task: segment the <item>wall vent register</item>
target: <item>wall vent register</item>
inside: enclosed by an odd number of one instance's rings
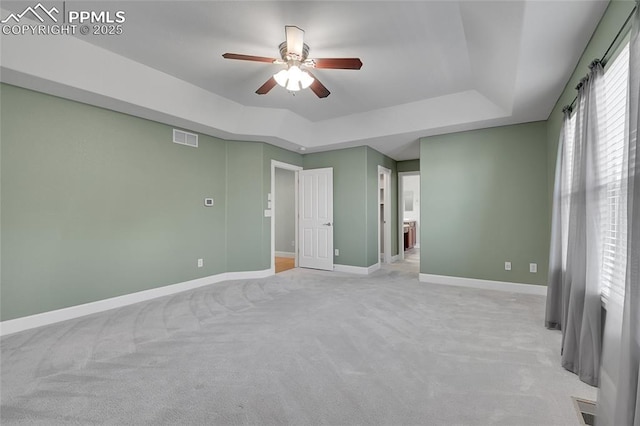
[[[173,142],[179,144],[194,147],[198,147],[198,135],[180,130],[176,129],[173,129]]]

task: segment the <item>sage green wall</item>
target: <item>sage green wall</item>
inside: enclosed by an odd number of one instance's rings
[[[302,156],[263,143],[226,141],[200,134],[198,149],[172,143],[172,127],[154,122],[0,83],[1,239],[2,267],[0,279],[0,320],[7,320],[231,271],[264,270],[270,267],[270,219],[263,215],[270,186],[270,159],[301,165]],[[215,207],[203,207],[204,197],[214,197]],[[198,258],[204,259],[204,268],[197,268]]]
[[[227,234],[227,272],[250,271],[269,269],[270,265],[268,258],[264,256],[264,245],[260,243],[264,234],[263,200],[267,198],[262,186],[263,178],[263,144],[246,142],[227,142],[227,167],[226,186],[227,208],[226,228]]]
[[[562,108],[571,103],[577,94],[575,88],[579,82],[588,72],[588,66],[593,59],[602,57],[634,7],[636,1],[625,1],[611,0],[603,16],[582,55],[572,75],[548,119],[547,139],[548,147],[548,189],[549,209],[551,209],[551,202],[553,194],[553,188],[557,155],[557,148],[563,117]]]
[[[2,235],[1,316],[4,320],[134,292],[219,273],[226,270],[225,230],[226,200],[226,142],[201,135],[199,149],[172,144],[172,127],[6,85],[1,85],[1,151]],[[204,197],[214,197],[216,205],[211,208],[202,207]],[[195,267],[198,257],[206,260],[203,268]],[[248,216],[243,210],[236,215]]]
[[[398,255],[398,232],[397,217],[398,213],[397,196],[397,190],[398,186],[396,161],[369,147],[366,147],[367,165],[367,188],[366,192],[367,196],[367,266],[377,263],[379,257],[378,246],[379,224],[378,220],[379,200],[379,184],[378,167],[379,165],[391,170],[390,190],[391,210],[391,256]]]
[[[307,154],[303,156],[304,169],[309,169],[333,167],[334,193],[334,247],[340,251],[340,255],[334,258],[334,263],[338,264],[362,267],[370,266],[367,260],[367,161],[366,147],[357,147],[326,152]]]
[[[416,160],[412,160],[398,161],[397,164],[397,172],[409,172],[420,171],[420,161],[421,160],[417,159]]]
[[[547,276],[549,225],[547,211],[547,163],[546,122],[533,123],[501,127],[423,138],[420,145],[421,197],[421,272],[428,274],[521,283],[545,285]],[[529,262],[538,263],[538,273],[529,273]],[[512,271],[504,271],[504,261],[512,261]]]

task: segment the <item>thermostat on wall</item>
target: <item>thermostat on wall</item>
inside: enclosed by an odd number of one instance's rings
[[[204,205],[208,207],[210,207],[214,205],[214,201],[213,198],[205,198],[204,201]]]

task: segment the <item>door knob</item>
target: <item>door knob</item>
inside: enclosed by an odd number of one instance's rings
[[[324,223],[323,226],[331,226],[332,225],[331,222],[327,222],[329,223]]]

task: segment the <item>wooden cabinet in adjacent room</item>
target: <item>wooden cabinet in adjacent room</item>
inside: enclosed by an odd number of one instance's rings
[[[404,234],[404,246],[405,250],[411,249],[415,246],[416,242],[416,221],[405,221],[403,226]]]

